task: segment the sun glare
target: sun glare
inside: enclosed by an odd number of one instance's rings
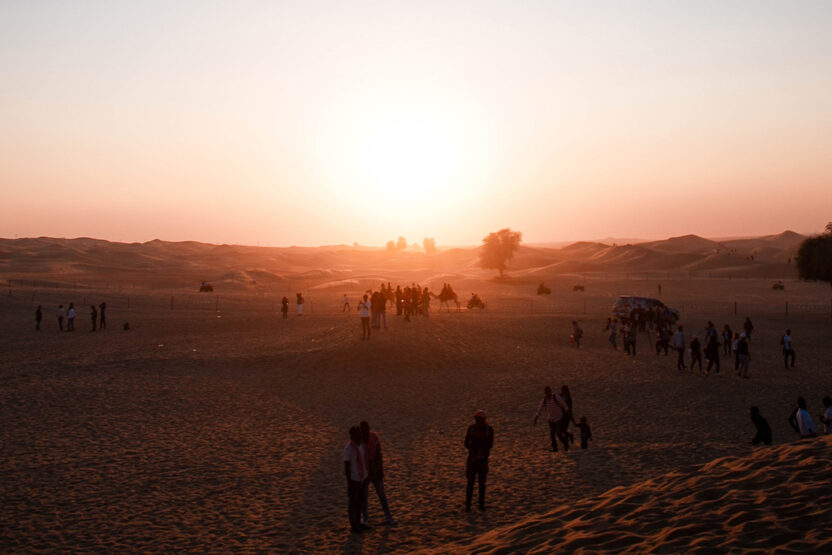
[[[338,101],[319,127],[318,167],[322,170],[320,177],[331,191],[349,205],[358,207],[368,202],[378,202],[391,209],[403,205],[410,209],[395,215],[401,226],[420,224],[435,216],[460,209],[476,192],[491,172],[489,164],[494,158],[492,135],[486,118],[482,117],[472,105],[458,100],[453,95],[399,90],[359,97],[352,102]]]

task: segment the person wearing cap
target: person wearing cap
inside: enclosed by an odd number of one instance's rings
[[[363,502],[362,495],[364,491],[363,483],[367,480],[368,472],[366,453],[365,448],[361,441],[361,430],[359,426],[352,426],[349,431],[350,440],[344,448],[344,466],[348,489],[348,511],[351,533],[362,533],[364,529],[369,529],[370,527],[361,523],[361,514]]]
[[[549,434],[553,452],[558,452],[557,439],[560,439],[563,444],[565,450],[568,451],[569,446],[567,432],[566,428],[568,424],[566,416],[569,412],[568,405],[561,396],[553,394],[550,387],[546,386],[544,391],[545,395],[539,406],[532,425],[536,425],[539,417],[544,411],[546,412],[549,426]]]
[[[488,470],[488,458],[493,445],[494,435],[493,428],[487,424],[487,413],[483,410],[479,410],[474,413],[475,423],[470,426],[467,431],[464,444],[468,452],[466,471],[467,482],[466,491],[466,510],[471,511],[474,481],[478,480],[479,490],[478,505],[480,510],[485,510],[485,503],[486,481]]]
[[[683,326],[679,325],[673,337],[674,347],[677,351],[678,358],[677,359],[677,370],[681,371],[686,369],[684,358],[685,347],[686,349]]]

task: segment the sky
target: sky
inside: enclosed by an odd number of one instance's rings
[[[525,243],[616,237],[662,238],[692,233],[710,237],[761,235],[783,231],[820,232],[832,216],[832,3],[825,1],[557,2],[234,1],[0,2],[0,237],[94,237],[118,241],[183,240],[273,246],[339,244],[381,245],[402,235],[412,243],[432,236],[440,246],[478,244],[487,233],[508,227],[522,232]]]

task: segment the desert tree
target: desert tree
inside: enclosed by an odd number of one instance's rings
[[[408,245],[407,244],[406,238],[402,236],[399,236],[396,243],[396,248],[399,250],[406,250]]]
[[[392,240],[386,242],[386,249],[390,251],[392,251],[396,250],[396,245],[394,241]]]
[[[501,279],[504,275],[504,271],[508,268],[509,264],[513,257],[515,252],[519,247],[522,237],[521,232],[515,232],[508,228],[496,232],[492,232],[483,239],[483,245],[479,254],[480,259],[479,262],[480,267],[484,269],[498,269]]]
[[[423,248],[426,253],[431,254],[436,252],[436,243],[434,238],[426,237],[423,240]]]
[[[797,265],[800,279],[827,281],[832,285],[832,231],[827,233],[805,239],[801,244],[798,251],[797,260]]]

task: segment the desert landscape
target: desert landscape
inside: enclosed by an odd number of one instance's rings
[[[2,504],[0,542],[6,551],[130,551],[412,552],[695,551],[769,549],[824,551],[832,547],[826,468],[830,461],[828,436],[799,441],[787,422],[798,396],[805,396],[817,427],[822,396],[832,394],[829,284],[798,281],[792,260],[802,236],[789,232],[765,237],[716,241],[692,236],[635,244],[576,243],[559,247],[522,245],[504,280],[477,266],[477,248],[445,249],[433,254],[365,247],[275,248],[160,242],[125,244],[89,239],[1,240],[0,396]],[[625,294],[653,296],[678,309],[688,334],[703,333],[707,320],[739,330],[746,315],[754,320],[750,380],[735,377],[732,357],[723,358],[721,376],[675,370],[675,356],[656,356],[651,333],[640,333],[635,358],[611,348],[603,328],[616,297]],[[380,434],[384,451],[387,496],[398,527],[385,526],[378,500],[370,488],[370,532],[349,534],[342,456],[348,428],[364,418]],[[386,329],[374,330],[370,341],[362,341],[355,305],[361,293],[382,283],[420,283],[436,291],[451,282],[463,301],[474,291],[487,302],[486,310],[442,309],[433,301],[430,316],[405,321],[388,308]],[[545,425],[531,426],[546,384],[558,391],[564,383],[572,389],[576,418],[587,417],[594,435],[588,450],[551,453]],[[485,409],[495,431],[485,511],[464,511],[465,432],[476,409]],[[751,405],[757,405],[772,427],[775,446],[752,448]],[[55,310],[73,301],[79,310],[75,333],[58,333]],[[280,299],[300,291],[308,299],[304,316],[280,317]],[[794,369],[784,369],[779,340],[786,328],[791,328],[798,360]],[[107,302],[107,330],[91,333],[87,306]],[[569,340],[574,319],[586,330],[580,351]],[[42,331],[34,331],[36,306],[44,307]],[[342,312],[342,295],[351,297],[353,312]],[[541,281],[551,288],[551,295],[535,294]],[[213,292],[197,292],[203,280],[212,283]]]

